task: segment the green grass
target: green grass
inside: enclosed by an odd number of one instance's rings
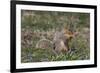
[[[81,13],[65,12],[58,12],[42,11],[36,11],[26,10],[22,10],[21,13],[21,37],[22,41],[21,42],[21,62],[23,63],[32,62],[36,62],[53,61],[61,61],[78,60],[85,60],[90,59],[90,44],[89,39],[90,41],[89,32],[90,24],[89,19],[90,21],[90,15],[87,13]],[[58,54],[54,52],[55,51],[49,48],[45,49],[39,48],[35,48],[37,42],[43,38],[43,36],[47,39],[52,41],[53,39],[54,32],[61,29],[63,26],[67,26],[70,30],[74,31],[78,31],[79,32],[78,36],[72,39],[69,43],[69,45],[70,51],[66,52],[67,53],[62,53]],[[74,17],[73,19],[70,17]]]

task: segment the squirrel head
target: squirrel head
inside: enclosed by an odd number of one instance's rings
[[[66,28],[64,28],[63,31],[65,38],[66,36],[68,40],[69,40],[75,37],[80,33],[76,32],[73,32],[69,30]]]

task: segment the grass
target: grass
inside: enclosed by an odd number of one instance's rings
[[[90,59],[90,41],[89,32],[90,24],[89,22],[90,18],[88,13],[81,13],[65,12],[58,12],[42,11],[36,11],[26,10],[22,10],[21,13],[21,40],[21,62],[23,63],[32,62],[36,62],[53,61],[62,61],[81,60],[85,60]],[[65,53],[61,53],[59,54],[55,53],[55,51],[50,48],[44,49],[35,47],[38,41],[45,37],[47,39],[51,41],[53,40],[53,36],[56,30],[60,29],[64,26],[67,26],[70,30],[74,31],[78,31],[79,32],[78,36],[74,38],[69,42],[69,46],[70,50],[69,51]]]

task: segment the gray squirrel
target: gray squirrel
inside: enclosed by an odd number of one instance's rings
[[[64,28],[62,31],[56,31],[55,33],[52,41],[49,40],[44,38],[37,42],[39,43],[36,44],[36,48],[49,49],[47,48],[52,49],[54,50],[54,51],[58,53],[63,52],[68,52],[69,48],[68,42],[72,39],[70,38],[74,38],[77,34],[77,32],[72,32]]]

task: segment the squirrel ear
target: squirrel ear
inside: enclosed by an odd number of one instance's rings
[[[68,29],[67,25],[68,24],[64,25],[64,29]]]

